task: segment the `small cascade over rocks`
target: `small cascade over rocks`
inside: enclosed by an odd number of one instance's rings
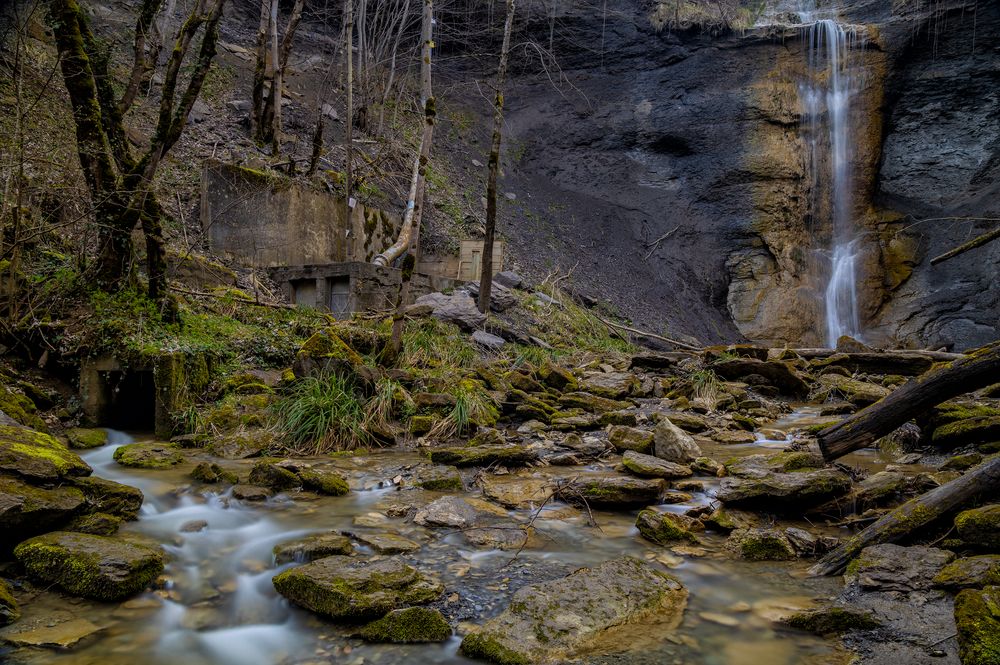
[[[809,167],[812,178],[812,196],[811,209],[814,220],[828,223],[830,231],[829,266],[824,296],[825,312],[825,338],[829,347],[835,347],[838,338],[844,335],[861,338],[857,287],[856,264],[859,240],[853,220],[854,196],[851,173],[854,133],[851,123],[851,100],[858,87],[857,69],[852,62],[851,54],[862,42],[864,36],[849,26],[845,26],[832,19],[820,19],[803,28],[807,51],[809,75],[801,90],[807,119],[807,141],[809,148]],[[810,13],[804,13],[802,18],[811,19]]]

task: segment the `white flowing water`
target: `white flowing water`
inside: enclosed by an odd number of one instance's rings
[[[855,30],[843,26],[833,19],[822,19],[806,27],[809,78],[802,91],[809,130],[810,163],[813,180],[814,214],[822,210],[828,215],[831,234],[829,253],[830,266],[825,296],[826,342],[833,348],[842,334],[860,339],[861,333],[858,310],[856,267],[858,245],[853,216],[854,205],[851,172],[852,145],[851,102],[857,83],[856,69],[852,65],[851,51],[858,45],[859,38]]]

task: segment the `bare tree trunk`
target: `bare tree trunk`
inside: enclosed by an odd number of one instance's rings
[[[503,118],[505,80],[507,71],[511,33],[515,8],[515,0],[507,0],[506,18],[497,76],[494,110],[494,119],[491,152],[489,158],[487,188],[487,208],[478,303],[479,311],[488,314],[492,289],[493,269],[493,248],[495,236],[497,209],[497,182],[500,158]]]
[[[911,380],[881,400],[863,409],[840,423],[818,433],[818,444],[825,461],[834,460],[850,452],[870,445],[879,438],[891,432],[909,420],[925,412],[932,407],[954,397],[995,383],[1000,375],[1000,342],[994,342],[938,369],[933,370]]]
[[[256,44],[256,60],[253,78],[251,109],[250,114],[250,135],[260,141],[262,133],[262,122],[264,118],[264,84],[266,77],[268,23],[270,14],[270,0],[260,0],[260,13]]]
[[[353,0],[345,0],[345,44],[346,66],[346,107],[344,125],[345,123],[345,151],[346,155],[345,166],[345,223],[350,225],[352,210],[351,199],[353,184],[352,180],[353,148],[353,51],[354,33]]]
[[[897,542],[952,512],[978,496],[997,496],[1000,492],[1000,458],[994,458],[983,463],[959,477],[907,502],[883,516],[855,536],[844,540],[843,544],[825,556],[809,570],[814,575],[830,575],[840,572],[867,546],[883,543]]]
[[[1000,227],[979,236],[943,254],[931,259],[931,265],[935,265],[942,262],[950,259],[1000,238]]]
[[[283,86],[278,37],[278,0],[271,0],[270,15],[270,36],[272,71],[270,98],[270,115],[269,119],[270,128],[269,132],[272,146],[272,153],[275,157],[280,154],[281,114],[282,90]]]
[[[401,284],[394,315],[390,345],[390,354],[392,358],[397,357],[402,347],[402,337],[405,306],[409,296],[411,278],[418,262],[419,235],[427,171],[430,155],[436,112],[435,100],[432,93],[431,63],[433,46],[433,0],[424,0],[422,19],[421,94],[424,110],[424,123],[415,177],[411,191],[413,195],[407,206],[408,216],[404,217],[404,226],[409,225],[408,255],[404,263],[401,279]]]
[[[324,116],[321,107],[318,117],[312,140],[312,150],[309,164],[306,175],[311,178],[316,172],[322,154],[324,130]]]

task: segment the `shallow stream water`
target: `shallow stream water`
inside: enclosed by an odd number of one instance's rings
[[[836,594],[841,584],[835,579],[815,579],[805,576],[806,562],[736,562],[719,552],[723,536],[705,534],[705,547],[674,552],[642,540],[634,527],[635,512],[593,512],[598,527],[589,525],[586,513],[561,503],[549,503],[533,522],[537,534],[522,552],[477,549],[466,543],[461,533],[428,529],[389,514],[400,514],[403,505],[420,507],[445,493],[400,488],[392,481],[425,460],[417,451],[388,450],[315,462],[341,471],[354,490],[345,497],[321,497],[304,493],[281,494],[264,503],[242,503],[223,493],[192,485],[188,473],[200,459],[194,454],[181,466],[162,471],[127,469],[111,460],[114,449],[135,437],[112,431],[108,445],[83,455],[97,475],[141,488],[146,498],[139,521],[124,526],[122,534],[160,542],[169,556],[161,588],[119,604],[96,603],[47,591],[25,604],[25,620],[44,621],[47,615],[84,617],[101,629],[69,651],[23,649],[6,654],[10,662],[37,665],[217,665],[462,663],[471,662],[458,655],[459,636],[439,645],[400,646],[367,644],[351,636],[352,628],[329,623],[290,605],[274,592],[270,579],[289,565],[274,565],[273,545],[316,532],[395,533],[419,542],[422,549],[402,557],[421,570],[440,577],[447,591],[436,605],[460,631],[502,611],[515,589],[628,553],[664,565],[688,587],[691,597],[680,628],[663,634],[626,634],[586,661],[607,663],[703,663],[707,665],[793,665],[843,662],[835,643],[776,626],[774,616]],[[705,453],[719,457],[764,452],[787,443],[759,435],[759,441]],[[682,511],[711,501],[715,482],[710,478],[689,503],[663,507]],[[776,427],[799,427],[815,415],[798,411]],[[558,472],[580,474],[599,472],[597,467],[567,467]],[[534,510],[509,511],[516,520],[530,521]],[[250,461],[225,463],[245,474]],[[359,544],[355,556],[378,556]],[[208,526],[191,531],[202,520]]]

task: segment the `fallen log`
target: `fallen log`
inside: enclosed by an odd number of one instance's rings
[[[950,513],[980,495],[995,495],[1000,493],[1000,456],[987,461],[969,471],[964,475],[911,500],[886,514],[818,561],[809,571],[811,575],[831,575],[843,571],[851,560],[858,556],[865,547],[878,544],[896,542]]]
[[[965,354],[930,350],[892,349],[886,349],[869,352],[885,355],[919,356],[927,358],[935,362],[948,362],[962,358]],[[790,349],[804,359],[810,360],[828,358],[835,355],[853,355],[850,353],[840,352],[835,349],[825,348],[795,348]]]
[[[850,452],[870,445],[879,438],[891,432],[908,421],[940,403],[959,395],[971,392],[997,382],[1000,377],[1000,342],[994,342],[946,365],[914,378],[885,397],[843,421],[820,432],[817,438],[820,451],[826,461],[832,461]]]

